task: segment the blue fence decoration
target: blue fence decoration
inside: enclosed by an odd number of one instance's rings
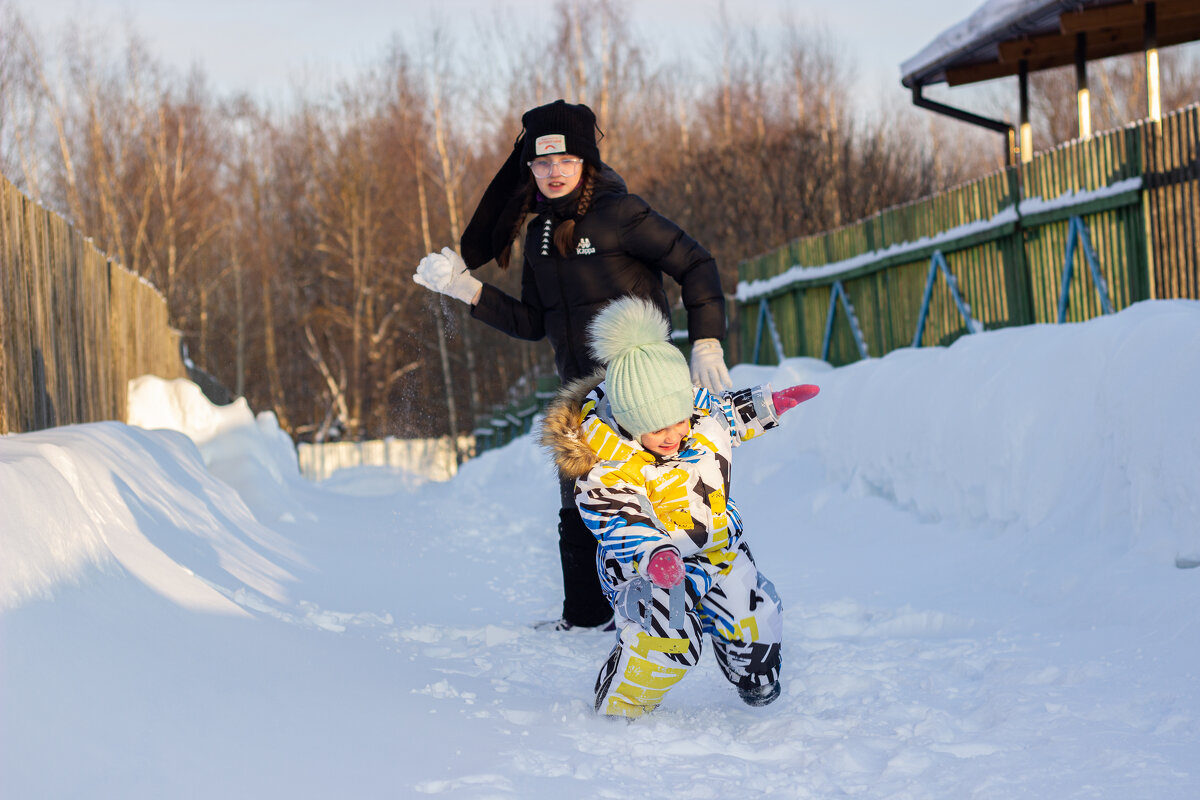
[[[1073,274],[1073,266],[1076,247],[1081,241],[1084,254],[1100,299],[1103,314],[1112,314],[1114,310],[1109,294],[1107,284],[1101,272],[1098,258],[1090,240],[1089,229],[1079,215],[1070,217],[1067,245],[1062,273],[1061,289],[1058,303],[1057,322],[1064,323],[1069,302],[1069,289]]]
[[[946,260],[941,250],[936,250],[932,255],[912,345],[914,347],[920,347],[936,277],[939,271],[943,276],[957,308],[964,321],[967,333],[976,333],[982,330],[982,324],[972,317],[970,306],[963,298],[958,288],[957,279],[949,270]]]
[[[865,359],[870,357],[854,308],[840,280],[833,283],[828,310],[821,354],[821,360],[828,360],[830,346],[837,305],[839,299],[848,320],[861,358]]]
[[[785,357],[783,345],[765,296],[760,302],[756,330],[755,342],[753,350],[753,364],[758,362],[764,328],[769,331],[776,353],[777,359],[781,364]]]

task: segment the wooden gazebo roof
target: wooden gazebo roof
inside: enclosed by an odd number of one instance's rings
[[[1028,75],[1034,72],[1074,64],[1077,82],[1077,99],[1080,139],[1091,136],[1090,111],[1086,64],[1090,61],[1137,52],[1146,54],[1147,117],[1160,118],[1157,48],[1200,40],[1200,0],[987,0],[968,18],[940,34],[921,51],[901,65],[901,82],[912,91],[914,105],[1006,134],[1008,163],[1032,158],[1032,137],[1029,124]],[[1020,108],[1019,126],[975,114],[923,96],[923,88],[936,84],[962,85],[1015,75],[1019,78]]]
[[[902,66],[902,83],[909,88],[946,82],[950,87],[1019,74],[1023,59],[1029,72],[1075,64],[1082,35],[1084,57],[1089,61],[1146,50],[1148,26],[1157,47],[1180,44],[1200,39],[1200,0],[1024,0],[989,0],[965,21],[946,31]]]

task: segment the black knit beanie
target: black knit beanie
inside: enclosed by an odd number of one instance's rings
[[[601,160],[596,140],[596,117],[592,110],[585,104],[569,104],[560,99],[552,103],[534,108],[526,112],[522,118],[524,145],[521,158],[523,165],[539,156],[554,154],[569,154],[578,156],[594,164]]]
[[[516,224],[522,201],[520,191],[529,179],[528,162],[540,155],[557,154],[576,155],[597,166],[602,165],[596,138],[597,125],[594,112],[585,104],[569,104],[561,100],[531,109],[522,116],[523,131],[516,141],[512,152],[496,174],[482,196],[461,238],[462,255],[467,266],[473,270],[493,259],[508,243],[508,238]]]

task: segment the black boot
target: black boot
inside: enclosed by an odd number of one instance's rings
[[[748,687],[737,686],[738,693],[742,700],[749,705],[757,707],[768,705],[778,698],[781,693],[781,684],[777,681],[772,683]]]

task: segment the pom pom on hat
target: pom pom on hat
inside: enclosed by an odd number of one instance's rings
[[[608,304],[593,320],[589,327],[590,348],[596,360],[606,366],[605,383],[614,416],[618,424],[636,438],[689,419],[693,412],[694,392],[687,363],[681,352],[668,341],[670,326],[659,307],[641,298],[625,297]]]

